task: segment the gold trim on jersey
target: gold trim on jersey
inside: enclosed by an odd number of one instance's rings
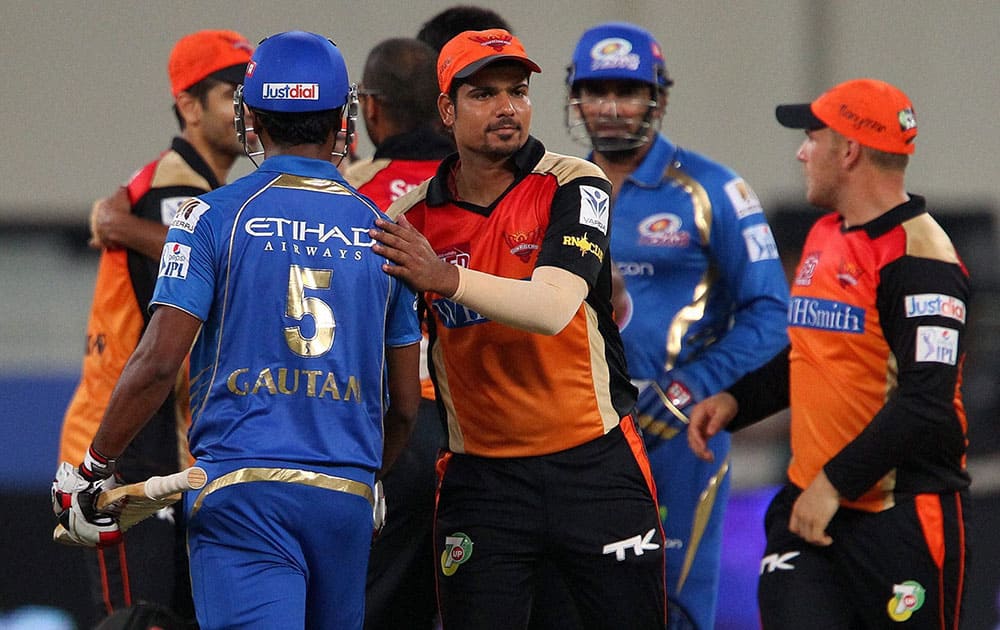
[[[355,193],[346,188],[337,181],[327,179],[301,176],[289,174],[281,174],[267,186],[270,187],[303,190],[314,192],[342,195],[355,196]]]
[[[684,338],[692,323],[700,321],[704,317],[709,291],[717,276],[714,266],[710,264],[708,269],[693,291],[691,302],[677,312],[668,329],[665,368],[668,372],[674,367],[681,350]],[[712,205],[706,190],[702,185],[680,169],[680,164],[675,162],[667,167],[664,177],[674,181],[689,195],[692,204],[694,221],[703,247],[707,247],[710,241],[713,210]]]
[[[709,520],[717,498],[719,486],[729,471],[731,459],[727,456],[717,471],[708,481],[698,500],[692,525],[691,534],[688,543],[684,561],[677,583],[676,592],[680,592],[685,583]]]
[[[265,481],[299,484],[356,495],[366,499],[374,507],[374,498],[372,489],[366,483],[316,472],[294,469],[252,467],[235,470],[213,480],[202,489],[192,507],[191,518],[197,513],[206,497],[219,489],[242,483]]]

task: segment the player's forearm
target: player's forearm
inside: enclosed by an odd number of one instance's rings
[[[539,334],[554,335],[562,331],[578,310],[589,289],[584,279],[568,271],[555,267],[546,266],[535,269],[530,281],[500,277],[460,267],[459,286],[452,299],[472,309],[491,320]]]
[[[151,259],[156,260],[160,258],[168,227],[160,223],[129,214],[125,214],[117,217],[115,221],[103,226],[102,233],[106,240],[121,244],[123,246],[136,251]]]
[[[94,448],[107,457],[116,457],[122,453],[135,436],[164,401],[176,383],[177,375],[192,344],[200,329],[201,321],[187,312],[168,306],[161,306],[156,309],[138,346],[128,361],[114,390],[100,426],[93,441]]]
[[[109,457],[117,457],[121,454],[167,397],[175,384],[178,366],[169,371],[171,366],[157,362],[154,357],[144,356],[137,350],[127,364],[113,392],[101,424],[93,440],[93,448]]]

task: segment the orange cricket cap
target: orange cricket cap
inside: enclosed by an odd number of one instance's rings
[[[519,39],[506,30],[497,28],[479,31],[464,31],[447,42],[442,48],[438,58],[437,71],[439,86],[442,92],[447,93],[450,89],[454,79],[465,79],[490,63],[505,60],[519,61],[532,72],[541,72],[540,67],[528,57],[522,44]]]
[[[168,61],[168,71],[173,97],[212,75],[221,80],[236,84],[242,84],[247,64],[250,60],[253,52],[253,47],[246,38],[237,32],[226,30],[203,30],[185,36],[178,41],[173,48]]]
[[[840,84],[828,90],[810,104],[779,105],[776,109],[776,118],[785,127],[801,129],[816,129],[827,127],[870,148],[890,153],[903,154],[914,154],[917,126],[912,103],[901,90],[885,82],[873,79],[855,79]]]

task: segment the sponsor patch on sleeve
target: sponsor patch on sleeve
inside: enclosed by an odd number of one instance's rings
[[[181,279],[186,279],[189,264],[191,247],[189,246],[175,242],[166,242],[162,251],[158,275],[158,277],[163,277]]]
[[[755,262],[779,258],[778,249],[775,242],[769,225],[765,223],[751,226],[743,230],[742,233],[746,246],[750,262]]]
[[[579,223],[600,230],[603,234],[607,234],[609,218],[610,198],[608,194],[599,188],[586,185],[580,185],[581,201]]]
[[[734,209],[736,216],[741,219],[754,214],[762,213],[762,208],[757,196],[750,186],[741,178],[737,178],[730,181],[724,185],[724,189]]]
[[[193,233],[197,224],[201,217],[211,206],[197,198],[186,198],[186,200],[176,212],[170,225],[171,228],[178,228],[190,233]]]
[[[952,365],[956,365],[958,356],[958,349],[959,331],[950,328],[935,326],[918,326],[916,332],[916,362],[931,362]]]
[[[170,197],[162,199],[160,203],[161,222],[165,225],[170,226],[178,211],[184,202],[191,198],[188,196]]]
[[[956,320],[964,324],[966,320],[966,307],[964,301],[952,296],[940,294],[913,294],[904,297],[905,314],[907,318],[931,316],[941,316]]]

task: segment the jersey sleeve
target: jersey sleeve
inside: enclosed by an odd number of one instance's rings
[[[932,491],[956,487],[952,484],[962,473],[962,459],[965,448],[965,431],[955,403],[965,342],[966,305],[969,293],[968,280],[960,265],[933,259],[905,256],[882,269],[877,305],[886,340],[898,366],[897,386],[867,428],[827,463],[824,470],[838,491],[849,499],[856,499],[892,469],[904,468],[907,475],[897,474],[897,492]]]
[[[216,247],[214,223],[219,217],[219,212],[211,213],[211,206],[200,198],[192,198],[181,207],[173,221],[167,235],[160,261],[156,284],[150,306],[151,311],[160,305],[169,305],[189,313],[203,321],[207,319],[212,302],[216,283],[215,258]]]
[[[672,377],[685,384],[698,399],[711,395],[730,386],[745,373],[757,369],[788,344],[787,328],[788,286],[772,232],[755,194],[742,178],[734,176],[728,181],[709,190],[713,211],[708,250],[712,265],[718,272],[717,282],[721,283],[732,302],[707,307],[731,309],[730,316],[719,321],[732,321],[728,329],[718,331],[717,339],[688,361],[672,371]]]
[[[393,280],[393,293],[388,306],[389,310],[389,316],[387,320],[386,343],[389,347],[400,347],[419,342],[421,338],[421,332],[418,315],[418,302],[417,295],[401,282]]]
[[[611,226],[610,181],[597,177],[581,177],[569,181],[559,187],[553,197],[549,222],[535,267],[552,266],[564,269],[584,279],[590,288],[594,287],[609,250],[609,237]]]

